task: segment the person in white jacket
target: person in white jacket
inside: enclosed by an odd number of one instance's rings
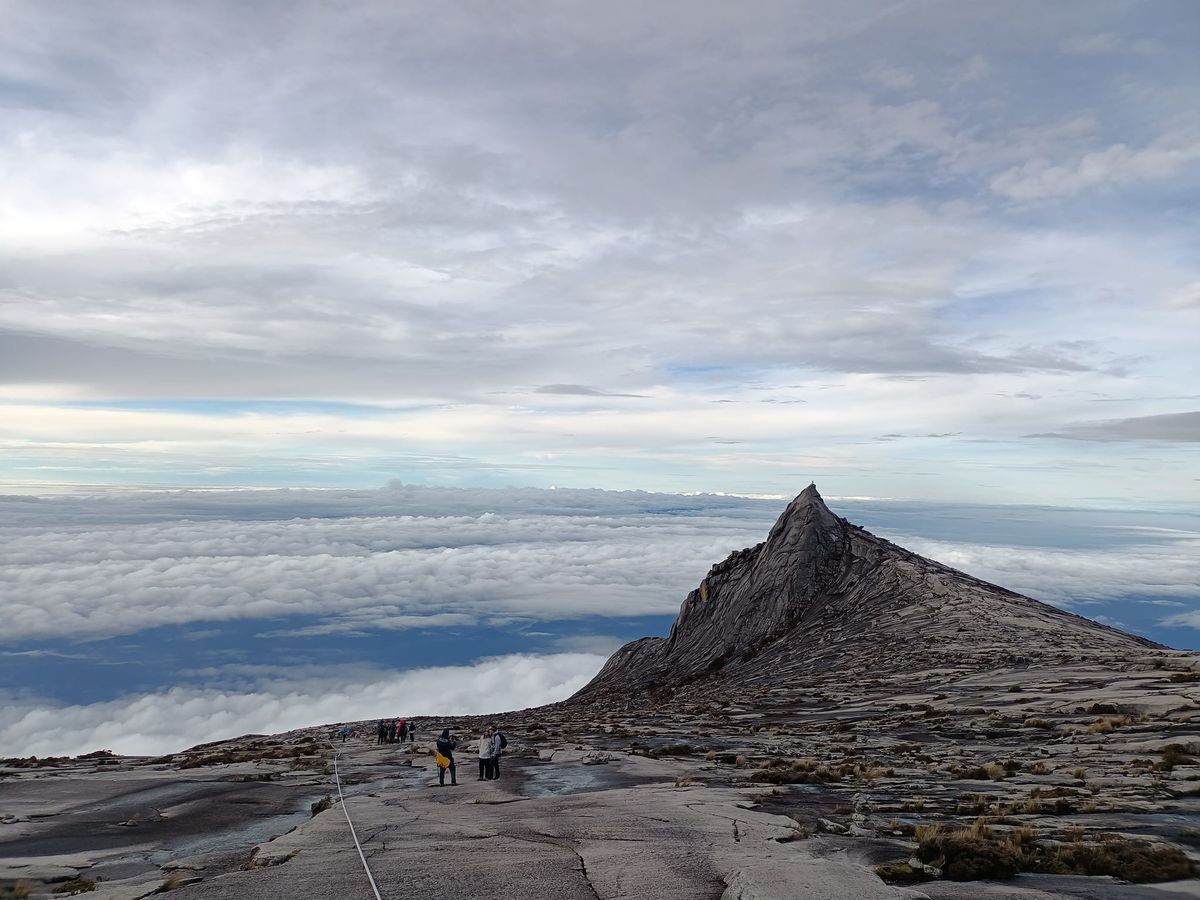
[[[493,761],[496,751],[495,730],[490,725],[484,732],[479,741],[478,751],[479,757],[479,780],[489,779],[493,778]]]

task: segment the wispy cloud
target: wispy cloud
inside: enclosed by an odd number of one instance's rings
[[[1072,425],[1055,432],[1030,435],[1036,438],[1060,438],[1089,441],[1135,441],[1200,443],[1200,411],[1087,422]]]

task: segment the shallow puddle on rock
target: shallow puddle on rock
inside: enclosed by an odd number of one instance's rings
[[[252,818],[236,827],[189,838],[171,846],[148,852],[137,852],[109,858],[86,870],[89,877],[100,875],[106,880],[126,878],[152,871],[172,861],[194,856],[243,850],[248,854],[256,846],[288,832],[311,818],[311,805],[326,794],[322,792],[299,799],[295,810],[287,813]]]
[[[615,786],[619,779],[618,773],[606,771],[606,766],[560,765],[549,764],[543,767],[526,767],[523,773],[525,780],[521,790],[524,795],[532,797],[557,796],[601,790]]]

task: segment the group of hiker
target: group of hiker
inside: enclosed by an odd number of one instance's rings
[[[498,729],[495,724],[487,726],[477,743],[479,770],[478,780],[491,780],[500,778],[500,762],[502,754],[508,743],[507,737]],[[447,729],[443,730],[436,743],[435,761],[438,767],[439,777],[439,786],[444,786],[446,773],[449,772],[452,786],[457,785],[457,769],[454,755],[458,742]]]
[[[398,717],[394,719],[380,719],[377,723],[377,744],[391,744],[409,742],[415,742],[415,722],[409,721],[403,718]]]
[[[479,769],[478,781],[500,779],[500,763],[502,754],[508,744],[508,739],[495,724],[490,724],[484,730],[477,742],[471,742],[478,755]],[[452,786],[457,785],[457,768],[454,754],[460,742],[445,728],[435,743],[435,759],[439,775],[439,786],[444,786],[447,772]],[[415,743],[416,722],[398,717],[393,719],[379,719],[376,724],[377,745],[396,743]],[[352,733],[349,724],[342,724],[337,732],[343,745]]]

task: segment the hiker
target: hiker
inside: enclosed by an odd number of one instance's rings
[[[438,765],[439,773],[439,786],[444,786],[446,770],[449,770],[451,777],[451,786],[457,786],[456,767],[453,753],[458,743],[450,735],[449,729],[445,728],[436,742],[436,752],[435,759]]]
[[[491,777],[494,779],[500,779],[500,760],[503,750],[507,747],[508,741],[506,737],[494,724],[490,727],[493,734],[493,743],[494,751],[491,762]]]
[[[411,743],[415,743],[415,730],[416,732],[415,721],[409,721],[408,726],[409,741],[411,745]]]
[[[393,719],[388,724],[388,738],[387,743],[391,744],[396,742],[397,735],[398,721],[397,719]]]
[[[478,742],[479,772],[478,780],[493,779],[493,760],[495,753],[494,728],[488,725]]]
[[[387,728],[385,720],[381,719],[377,721],[377,745],[381,745],[385,743]]]
[[[345,744],[350,733],[350,729],[348,724],[343,724],[339,730],[339,733],[341,737],[341,742]]]

